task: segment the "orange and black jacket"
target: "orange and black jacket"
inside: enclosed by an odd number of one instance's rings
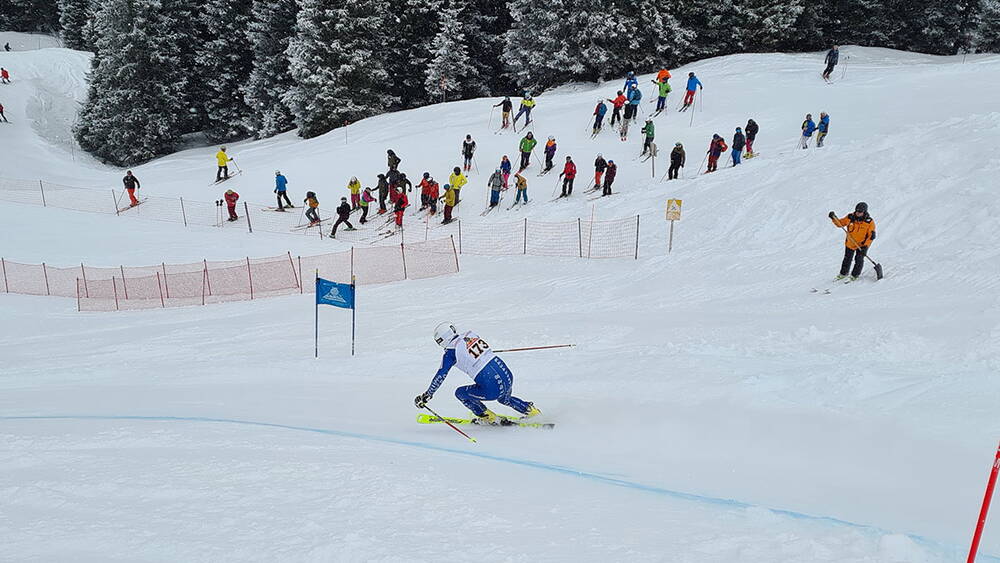
[[[848,235],[845,240],[845,245],[849,248],[855,250],[861,247],[869,247],[875,239],[876,234],[874,221],[867,213],[862,217],[858,217],[853,213],[851,213],[841,219],[831,218],[832,222],[838,227],[847,227]]]

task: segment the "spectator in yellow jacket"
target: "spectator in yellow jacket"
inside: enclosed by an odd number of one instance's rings
[[[351,196],[351,206],[352,210],[358,209],[360,206],[360,194],[362,186],[358,179],[356,177],[352,177],[347,187],[349,189]]]
[[[460,201],[460,189],[467,183],[467,179],[462,172],[460,167],[455,166],[453,172],[449,177],[449,183],[454,193],[455,203],[456,207]]]
[[[228,162],[232,160],[226,153],[226,147],[222,146],[216,155],[218,167],[216,182],[218,182],[229,178],[228,171]]]

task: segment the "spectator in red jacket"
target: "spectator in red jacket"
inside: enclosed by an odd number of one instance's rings
[[[429,214],[431,216],[435,215],[437,210],[437,203],[440,196],[439,189],[439,184],[432,178],[428,178],[427,197],[428,198]]]
[[[224,198],[228,208],[229,217],[228,221],[235,221],[239,218],[236,212],[236,206],[240,195],[231,189],[225,192]]]
[[[722,137],[717,134],[715,134],[708,150],[708,166],[706,173],[717,171],[717,163],[721,154],[728,150],[728,146]]]
[[[9,72],[4,68],[0,67],[0,81],[4,84],[8,84],[10,83],[10,79]]]
[[[562,192],[560,197],[567,197],[571,195],[574,181],[576,175],[577,169],[570,156],[567,156],[563,172],[559,175],[563,180]]]
[[[625,104],[627,100],[622,91],[618,91],[616,99],[609,99],[607,100],[613,104],[613,114],[610,122],[610,126],[614,126],[616,122],[621,120],[621,109]]]

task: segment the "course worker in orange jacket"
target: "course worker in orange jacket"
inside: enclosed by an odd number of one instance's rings
[[[847,233],[845,241],[845,253],[840,272],[836,280],[846,279],[852,260],[854,264],[850,273],[851,281],[855,281],[861,275],[868,249],[876,237],[876,230],[875,223],[868,212],[868,204],[860,201],[853,212],[839,219],[832,210],[828,215],[836,227],[846,227]]]

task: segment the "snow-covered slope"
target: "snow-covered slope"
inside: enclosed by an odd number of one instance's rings
[[[637,161],[639,135],[622,144],[610,131],[593,142],[585,131],[594,103],[619,84],[569,86],[537,96],[536,136],[556,135],[561,158],[572,154],[586,177],[597,151],[619,162],[618,196],[594,203],[579,199],[548,204],[555,178],[528,176],[533,203],[518,214],[464,212],[468,222],[660,215],[667,196],[685,200],[672,254],[666,255],[666,223],[645,222],[638,262],[464,257],[459,276],[367,288],[359,297],[359,354],[350,359],[346,312],[321,310],[322,358],[311,358],[312,310],[308,296],[130,314],[77,314],[66,300],[2,295],[0,467],[0,533],[15,559],[278,560],[891,561],[955,561],[964,556],[997,436],[1000,253],[991,220],[1000,210],[992,185],[1000,164],[992,149],[1000,139],[1000,57],[940,58],[875,49],[847,48],[847,77],[830,86],[820,81],[818,55],[742,55],[709,60],[673,71],[676,90],[690,69],[706,84],[703,113],[666,113],[657,118],[657,141],[664,153],[677,140],[688,148],[687,180],[660,184]],[[517,150],[515,135],[493,135],[489,100],[471,100],[372,118],[307,142],[293,135],[229,145],[245,174],[231,182],[250,201],[270,202],[273,169],[287,173],[295,197],[308,188],[338,197],[352,174],[370,183],[383,168],[386,147],[397,150],[411,178],[426,170],[442,179],[458,161],[461,137],[475,135],[480,169],[462,197],[485,201],[485,168]],[[140,263],[334,248],[320,240],[180,227],[0,203],[4,232],[0,254],[22,261]],[[446,428],[415,425],[412,397],[424,389],[439,360],[429,332],[442,319],[477,330],[496,347],[575,342],[571,351],[508,354],[517,394],[534,401],[558,427],[552,432],[478,429],[479,444],[469,444]],[[14,124],[3,127],[2,175],[105,188],[119,184],[121,174],[68,150],[38,108],[40,99],[78,99],[87,58],[69,50],[0,53],[16,82],[0,89]],[[841,258],[842,235],[825,218],[830,209],[843,213],[867,200],[880,229],[872,255],[885,266],[887,278],[844,286],[830,283]],[[174,155],[136,168],[147,192],[215,200],[213,146]],[[693,178],[711,133],[730,136],[750,116],[761,125],[756,158],[735,169]],[[823,150],[793,151],[804,113],[832,115],[831,134]],[[462,414],[450,392],[467,380],[455,372],[431,405],[443,413]],[[1000,527],[988,525],[983,547],[989,561],[1000,555]]]

